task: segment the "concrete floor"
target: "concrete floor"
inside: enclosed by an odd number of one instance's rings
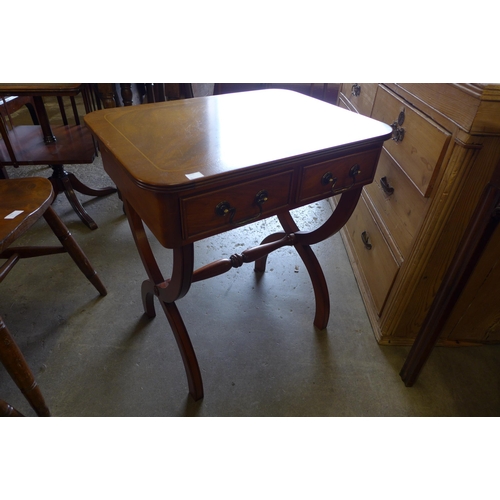
[[[198,358],[204,382],[205,398],[197,403],[190,399],[181,358],[165,316],[157,304],[157,318],[150,320],[144,317],[139,289],[145,275],[118,197],[94,198],[78,195],[100,228],[92,231],[82,224],[62,194],[53,205],[95,267],[109,292],[102,299],[66,254],[21,261],[0,286],[0,314],[15,337],[33,371],[54,416],[482,416],[500,416],[500,346],[436,348],[414,387],[406,388],[398,375],[410,347],[377,345],[340,236],[336,235],[314,247],[325,273],[330,290],[331,314],[327,330],[319,332],[313,327],[314,299],[307,272],[295,251],[287,247],[270,255],[266,274],[256,275],[251,264],[210,280],[193,284],[187,296],[178,302]],[[195,267],[249,248],[279,227],[274,217],[222,235],[195,244]],[[27,415],[35,415],[5,371],[0,366],[0,397]],[[294,215],[301,230],[315,227],[332,212],[326,201],[296,211]],[[67,167],[87,184],[98,188],[110,184],[98,157],[92,165]],[[29,245],[55,241],[42,219],[21,241]],[[51,174],[48,167],[7,168],[11,177]],[[151,241],[165,276],[170,273],[171,253]]]

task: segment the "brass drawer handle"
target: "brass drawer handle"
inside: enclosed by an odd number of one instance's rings
[[[404,138],[405,133],[405,129],[402,126],[405,120],[405,109],[403,109],[399,114],[397,120],[392,123],[391,126],[393,130],[393,135],[392,139],[396,142],[401,142]]]
[[[367,231],[363,231],[361,235],[361,238],[364,245],[367,250],[371,250],[372,248],[372,246],[370,242],[369,241],[369,237]]]
[[[261,190],[256,194],[255,198],[255,202],[259,208],[259,213],[255,215],[241,221],[236,222],[232,221],[236,212],[236,208],[231,206],[229,202],[223,201],[218,204],[215,209],[216,214],[223,217],[229,215],[229,223],[235,226],[239,226],[244,225],[257,220],[261,216],[263,211],[262,206],[268,199],[268,194],[266,190]]]
[[[335,178],[331,172],[327,172],[322,176],[321,180],[321,184],[324,185],[331,185],[332,190],[334,188],[338,179],[336,176]]]
[[[352,85],[351,91],[351,95],[355,97],[357,97],[360,95],[361,91],[361,86],[356,83]]]
[[[346,187],[339,190],[334,189],[338,179],[330,172],[324,174],[321,179],[321,184],[326,185],[331,184],[331,188],[335,195],[342,193],[351,189],[355,184],[356,180],[356,176],[361,173],[361,169],[359,164],[354,164],[349,171],[349,176],[352,177],[352,183]]]
[[[380,179],[380,184],[384,192],[389,196],[393,194],[394,192],[394,188],[391,186],[389,184],[386,176],[385,176]]]

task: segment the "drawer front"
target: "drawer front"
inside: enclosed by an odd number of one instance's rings
[[[379,150],[374,150],[341,158],[341,159],[327,161],[304,168],[302,174],[299,191],[298,202],[309,202],[330,196],[342,190],[355,185],[362,185],[372,181],[376,166],[379,154]],[[359,173],[354,176],[351,175],[356,171],[356,164],[359,168]]]
[[[373,105],[377,91],[378,83],[362,83],[358,84],[352,83],[342,83],[342,92],[347,99],[359,113],[366,116],[370,116],[372,111]]]
[[[398,271],[399,267],[380,230],[371,215],[362,196],[353,214],[345,226],[362,272],[370,290],[378,315],[380,316],[388,294]]]
[[[394,132],[392,141],[386,141],[384,146],[398,163],[418,189],[425,197],[429,197],[451,135],[441,127],[391,92],[380,86],[373,109],[372,117],[393,126]]]
[[[429,199],[422,196],[399,167],[386,152],[382,151],[373,183],[365,187],[366,192],[375,208],[397,245],[403,257],[406,258],[427,210]]]
[[[293,170],[289,170],[274,175],[205,193],[181,198],[180,202],[183,236],[184,240],[196,240],[224,229],[229,230],[262,217],[269,216],[290,204]],[[266,199],[261,204],[262,214],[257,201],[258,195]]]

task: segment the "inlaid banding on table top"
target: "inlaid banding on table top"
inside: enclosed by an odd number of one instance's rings
[[[335,150],[371,142],[387,134],[388,129],[384,124],[328,104],[291,91],[272,89],[241,94],[231,94],[103,110],[86,115],[85,121],[104,146],[108,148],[134,177],[143,185],[170,186],[191,183],[186,175],[196,172],[201,172],[200,183],[206,178],[270,163],[292,161],[305,157],[328,155]]]

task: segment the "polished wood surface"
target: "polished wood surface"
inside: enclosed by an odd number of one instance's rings
[[[46,178],[24,178],[22,179],[8,179],[0,180],[0,259],[6,260],[0,267],[0,283],[4,280],[20,259],[64,253],[68,253],[80,270],[102,296],[107,295],[106,290],[95,270],[78,244],[51,206],[54,196],[52,184]],[[2,319],[0,317],[0,360],[30,404],[39,416],[49,416],[50,414],[30,369],[15,341]],[[14,246],[15,241],[42,217],[45,219],[59,241],[61,245],[51,246]],[[8,406],[3,408],[6,413],[13,414]]]
[[[387,127],[375,121],[356,116],[327,104],[293,92],[278,90],[266,90],[253,92],[223,95],[100,111],[85,116],[85,121],[103,145],[114,152],[118,149],[126,171],[142,185],[166,191],[182,184],[202,184],[211,182],[214,176],[232,174],[246,168],[253,168],[303,155],[328,158],[331,148],[350,148],[351,144],[366,145],[375,143],[379,136],[387,133]],[[203,176],[191,182],[185,175],[200,172]]]
[[[265,189],[268,184],[260,179],[265,176],[272,186],[276,175],[279,188],[269,196],[263,208],[267,216],[305,204],[299,188],[308,181],[307,175],[319,175],[315,182],[317,191],[308,194],[308,203],[323,198],[333,190],[324,188],[319,173],[302,168],[373,150],[377,151],[381,138],[387,136],[387,126],[346,112],[331,105],[294,92],[279,90],[265,90],[98,111],[85,116],[85,121],[99,141],[105,169],[114,181],[120,183],[120,191],[132,201],[135,209],[164,246],[171,248],[184,242],[189,242],[233,228],[225,219],[214,216],[215,206],[238,185],[249,181],[247,197],[241,204],[239,191],[233,204],[236,210],[235,223],[252,217],[258,210],[254,203],[254,197],[260,189]],[[198,232],[197,219],[208,211],[215,221],[212,230]],[[335,186],[340,190],[353,183],[347,171],[357,161],[342,165],[342,177]],[[371,169],[362,169],[355,184],[371,182]],[[188,219],[174,216],[180,211],[190,214]],[[284,191],[288,172],[290,172],[289,192]],[[324,164],[320,174],[326,173],[331,166]],[[368,158],[359,161],[372,161]]]
[[[310,247],[337,232],[352,214],[364,186],[372,181],[383,142],[391,136],[391,128],[379,122],[359,116],[305,95],[285,90],[262,90],[123,108],[107,109],[86,115],[85,121],[99,141],[104,167],[119,188],[135,242],[148,276],[142,286],[144,310],[149,317],[155,317],[154,296],[158,298],[175,336],[184,362],[190,393],[195,400],[204,396],[201,374],[192,344],[175,302],[187,294],[191,283],[219,275],[244,264],[254,262],[256,271],[264,271],[268,254],[287,245],[296,248],[310,275],[316,300],[315,327],[325,329],[330,311],[326,283],[321,267]],[[193,271],[195,241],[236,228],[276,214],[284,230],[267,236],[259,246],[214,262]],[[338,208],[322,226],[310,232],[300,231],[290,214],[290,210],[336,194],[341,195]],[[149,244],[144,223],[164,247],[173,249],[174,260],[171,277],[165,280]]]

